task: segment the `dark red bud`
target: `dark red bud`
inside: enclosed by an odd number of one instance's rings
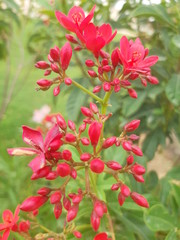
[[[98,76],[96,72],[92,70],[88,70],[88,73],[90,77],[95,78]]]
[[[71,171],[70,176],[74,179],[78,178],[77,177],[77,171],[73,168]]]
[[[56,117],[57,123],[59,127],[63,130],[65,130],[67,127],[67,125],[63,117],[61,116],[63,115],[58,114]]]
[[[129,151],[133,150],[132,149],[132,146],[130,142],[128,141],[123,141],[122,146],[124,149],[124,150]]]
[[[70,142],[75,142],[76,140],[76,136],[70,133],[68,133],[65,135],[65,139],[66,141],[72,143]]]
[[[59,176],[64,177],[68,176],[69,175],[71,171],[70,166],[66,163],[60,163],[62,164],[58,164],[57,168],[57,172]]]
[[[138,97],[137,93],[134,89],[130,88],[131,89],[128,89],[129,96],[132,98],[137,98]]]
[[[89,67],[93,67],[95,65],[94,61],[93,61],[89,59],[85,61],[86,66]]]
[[[97,158],[98,159],[93,159],[90,164],[90,167],[93,172],[98,173],[102,173],[104,169],[104,162],[101,160]]]
[[[129,187],[124,184],[122,184],[120,188],[121,188],[121,194],[126,197],[129,197],[130,193],[130,191]]]
[[[54,192],[50,197],[50,202],[51,204],[55,204],[60,202],[62,196],[60,192],[58,191]]]
[[[80,160],[84,162],[85,162],[89,160],[90,160],[91,156],[91,154],[89,153],[83,153],[82,155],[81,153]]]
[[[84,137],[85,138],[81,138],[81,143],[86,146],[88,146],[90,143],[89,139]]]
[[[95,86],[93,90],[93,93],[97,93],[100,92],[100,91],[102,87],[103,86]]]
[[[65,35],[67,40],[70,42],[75,44],[79,42],[77,40],[73,35],[67,34]]]
[[[60,215],[61,217],[62,211],[62,206],[61,202],[59,202],[55,204],[54,209],[54,215],[56,219],[59,219]]]
[[[42,69],[46,69],[50,67],[50,66],[47,62],[43,61],[38,61],[35,65],[36,68]]]
[[[131,156],[128,156],[126,160],[127,160],[127,164],[130,165],[133,163],[134,159],[133,155],[129,155]]]
[[[48,195],[51,191],[51,189],[47,187],[42,187],[44,188],[41,188],[36,192],[40,195]]]
[[[130,196],[131,196],[132,200],[138,205],[142,207],[149,208],[149,204],[147,200],[145,199],[147,198],[145,198],[141,195],[135,192],[132,192]]]
[[[60,86],[56,86],[53,90],[53,95],[55,96],[59,95],[60,91]]]
[[[59,73],[60,69],[59,68],[55,63],[51,63],[51,68],[53,72],[58,73]]]
[[[121,207],[123,205],[125,200],[125,197],[122,193],[121,195],[121,191],[118,195],[118,201]]]
[[[112,192],[113,191],[117,191],[119,188],[119,184],[115,183],[117,184],[113,184],[111,187]]]
[[[73,220],[73,218],[74,220],[77,215],[79,209],[79,205],[78,204],[74,204],[76,205],[71,206],[69,210],[68,209],[67,218],[67,222],[69,222]]]
[[[62,154],[62,158],[67,161],[70,161],[72,159],[72,155],[71,151],[67,150],[63,150]]]
[[[28,198],[21,204],[20,208],[22,211],[29,212],[33,211],[39,208],[43,205],[45,204],[45,203],[48,199],[48,197],[46,196],[32,196]]]
[[[116,137],[114,136],[107,138],[103,143],[102,147],[106,149],[107,148],[111,147],[116,141]]]
[[[82,234],[78,231],[74,231],[73,234],[75,237],[79,239],[82,238]]]
[[[69,78],[65,78],[64,83],[69,86],[72,84],[72,80]]]
[[[132,145],[132,151],[135,155],[139,156],[143,156],[143,154],[141,150],[138,146],[134,145]]]
[[[98,108],[96,104],[91,102],[90,104],[90,108],[93,113],[95,114],[99,113],[99,112]]]
[[[111,89],[111,84],[108,82],[104,82],[103,84],[103,88],[105,92],[109,92]]]
[[[118,162],[114,161],[108,161],[106,164],[108,168],[110,168],[114,170],[118,170],[122,169],[122,167]]]
[[[93,113],[92,112],[89,108],[83,107],[81,107],[81,111],[83,115],[90,118],[93,117]]]
[[[139,126],[140,124],[140,120],[132,120],[131,122],[127,123],[124,127],[124,131],[129,132],[136,130]]]
[[[68,68],[72,55],[72,49],[70,44],[69,43],[68,41],[61,49],[60,54],[60,60],[62,69],[65,70]]]

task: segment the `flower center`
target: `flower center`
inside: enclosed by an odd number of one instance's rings
[[[74,23],[80,23],[82,21],[83,17],[81,13],[79,12],[74,13],[72,16],[72,20],[73,18]]]

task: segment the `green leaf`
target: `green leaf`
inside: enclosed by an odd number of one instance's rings
[[[171,230],[174,226],[175,219],[171,216],[170,215],[167,210],[163,205],[159,204],[157,204],[150,208],[144,215],[144,220],[146,224],[151,230],[155,232],[158,231],[166,231]]]
[[[172,229],[168,234],[165,239],[166,240],[177,240],[177,236],[176,232],[177,230],[176,229]]]
[[[165,8],[161,5],[140,5],[130,14],[129,18],[145,16],[145,17],[149,16],[148,17],[152,16],[161,21],[173,27],[174,27],[173,24],[174,24],[171,18],[168,14]]]
[[[172,41],[175,46],[180,49],[180,34],[178,35],[173,36]]]
[[[72,121],[76,121],[79,115],[81,106],[83,106],[83,104],[85,101],[87,97],[86,94],[82,93],[79,89],[75,88],[74,88],[72,92],[70,94],[67,102],[67,106],[66,107],[69,119],[74,120]]]
[[[129,97],[124,99],[122,112],[123,114],[124,115],[128,117],[135,113],[142,105],[146,97],[146,92],[142,92],[138,94],[138,99],[134,99],[130,98]]]
[[[165,90],[166,92],[166,94],[170,102],[175,106],[179,106],[180,104],[180,74],[173,74],[172,78],[169,81],[167,85]]]
[[[151,191],[152,190],[157,186],[158,182],[158,177],[156,172],[154,171],[150,171],[146,176],[146,182],[145,180],[146,184],[147,191]]]

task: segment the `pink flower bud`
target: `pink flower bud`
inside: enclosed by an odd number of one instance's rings
[[[99,229],[100,223],[100,217],[98,217],[95,211],[92,211],[91,217],[91,221],[92,229],[93,227],[94,231],[97,231]]]
[[[69,43],[68,41],[61,49],[60,54],[60,58],[61,66],[64,71],[68,68],[72,55],[72,49],[70,44]]]
[[[100,56],[103,58],[105,58],[109,59],[110,57],[109,53],[106,52],[102,50],[100,50]]]
[[[64,83],[68,86],[70,86],[72,84],[72,80],[69,78],[65,78]]]
[[[114,92],[116,93],[120,91],[121,87],[119,85],[115,85],[117,86],[114,86]]]
[[[91,154],[89,153],[83,153],[82,155],[81,153],[80,160],[84,162],[85,162],[89,160],[90,160],[91,156]]]
[[[76,136],[70,133],[68,133],[65,135],[65,139],[66,141],[72,143],[70,142],[75,142],[76,140]]]
[[[47,187],[42,187],[44,188],[41,188],[36,192],[40,195],[48,195],[51,191],[51,189]]]
[[[141,150],[138,146],[134,145],[132,145],[132,151],[135,155],[139,156],[143,156],[143,154]]]
[[[61,163],[59,164],[58,164],[57,168],[57,172],[59,176],[64,177],[68,176],[69,175],[71,171],[70,166],[66,163]]]
[[[102,147],[106,149],[107,148],[111,147],[116,141],[116,137],[114,136],[107,138],[103,143]]]
[[[65,35],[67,40],[70,42],[75,44],[79,42],[77,40],[73,35],[67,34]]]
[[[118,201],[120,206],[122,206],[123,205],[125,200],[125,197],[122,193],[121,195],[121,191],[118,195]]]
[[[147,82],[146,79],[141,78],[141,83],[145,88],[147,86]]]
[[[69,210],[71,206],[71,202],[70,201],[68,198],[64,197],[63,200],[63,204],[64,208],[68,211]]]
[[[145,199],[147,198],[145,198],[141,195],[135,192],[132,192],[130,196],[131,196],[132,200],[138,205],[142,207],[149,208],[149,204],[147,200]]]
[[[53,180],[57,178],[58,176],[57,172],[55,171],[51,171],[46,177],[47,180]]]
[[[62,196],[60,192],[61,191],[57,191],[53,193],[50,197],[50,202],[51,204],[55,204],[59,202],[60,202]]]
[[[43,61],[38,61],[35,65],[36,68],[42,69],[46,69],[50,67],[50,66],[47,62]]]
[[[39,214],[39,210],[37,209],[33,211],[32,212],[33,216],[37,216]]]
[[[102,203],[100,201],[96,201],[94,204],[94,210],[96,213],[98,217],[102,218],[102,217],[104,213],[104,209]]]
[[[103,84],[103,88],[105,92],[109,92],[111,89],[111,84],[108,82],[104,82]]]
[[[76,129],[75,123],[73,121],[69,120],[68,121],[68,127],[73,131],[77,130]]]
[[[131,86],[131,83],[127,80],[122,80],[121,82],[121,86]]]
[[[142,175],[139,175],[133,174],[134,179],[138,182],[144,183],[144,179]]]
[[[54,88],[53,91],[53,95],[55,96],[59,95],[60,91],[60,86],[58,86]]]
[[[79,133],[80,133],[84,132],[86,128],[86,124],[84,123],[80,125],[79,128]]]
[[[124,184],[122,184],[120,188],[121,188],[121,194],[126,197],[129,197],[130,193],[130,191],[129,187]]]
[[[60,52],[57,50],[59,49],[53,48],[51,49],[50,50],[50,55],[52,59],[56,62],[59,62],[60,58]]]
[[[21,204],[20,208],[22,211],[29,212],[33,211],[39,208],[43,205],[45,204],[45,203],[48,199],[48,197],[46,196],[32,196],[28,198]]]
[[[101,64],[104,66],[108,65],[109,62],[108,59],[104,59],[106,58],[102,59]]]
[[[131,167],[131,172],[132,170],[133,174],[139,175],[143,175],[146,171],[146,169],[142,166],[136,163]]]
[[[118,170],[122,169],[122,167],[118,162],[114,161],[108,161],[106,164],[108,168],[110,168],[114,170]]]
[[[82,234],[78,231],[73,231],[73,235],[77,238],[79,239],[82,238]]]
[[[89,67],[93,67],[95,65],[94,61],[93,61],[89,59],[85,61],[86,66]]]
[[[25,221],[21,221],[19,224],[19,230],[20,232],[24,232],[27,233],[28,232],[30,228],[30,224],[29,220]]]
[[[129,78],[132,80],[134,80],[138,78],[139,76],[139,74],[137,73],[132,73]]]
[[[93,90],[93,93],[97,93],[100,92],[100,91],[102,87],[103,86],[95,86]]]
[[[70,176],[74,179],[78,178],[77,177],[77,171],[73,168],[71,171]]]
[[[117,191],[119,188],[119,184],[115,183],[117,184],[113,184],[111,187],[112,192],[113,191]]]
[[[112,81],[112,85],[119,85],[120,84],[120,80],[117,78],[116,78]]]
[[[72,155],[71,151],[67,150],[63,150],[62,154],[62,158],[67,161],[70,161],[72,159]]]
[[[76,194],[78,195],[74,195],[72,199],[73,204],[79,204],[82,200],[83,196],[82,198],[82,194]]]
[[[139,136],[135,135],[136,134],[131,134],[129,137],[130,140],[134,141],[139,139]]]
[[[93,113],[95,114],[99,113],[99,112],[98,108],[96,104],[91,102],[90,104],[90,108]]]
[[[35,180],[41,178],[43,178],[47,176],[51,170],[51,167],[50,166],[46,166],[40,169],[36,172],[35,171],[31,177],[31,180]]]
[[[44,88],[49,87],[52,85],[52,81],[45,79],[41,79],[36,82],[40,87],[46,87]]]
[[[85,116],[90,118],[93,117],[93,113],[92,112],[89,108],[85,107],[81,107],[81,111],[84,116],[85,114]]]
[[[61,202],[59,202],[55,204],[54,209],[54,215],[56,219],[59,219],[60,215],[61,217],[62,211],[62,206]]]
[[[67,218],[67,222],[69,222],[73,220],[73,218],[74,220],[77,215],[79,209],[79,205],[78,204],[74,204],[76,205],[71,206],[69,210],[68,209]]]
[[[74,50],[75,51],[81,51],[83,49],[81,45],[79,45],[75,47]]]
[[[114,49],[111,55],[111,58],[112,64],[114,68],[118,65],[119,61],[119,52],[118,54],[119,50],[117,47],[116,49]]]
[[[137,93],[134,89],[130,88],[131,89],[128,89],[129,96],[132,98],[137,98],[138,97]]]
[[[59,73],[60,69],[59,69],[58,65],[54,64],[56,63],[51,63],[51,68],[53,72],[58,73]]]
[[[134,159],[133,155],[129,155],[126,160],[128,165],[131,165],[133,163]]]
[[[44,72],[44,76],[47,76],[51,74],[51,70],[48,70],[48,69]]]
[[[132,149],[131,143],[128,141],[123,141],[122,146],[124,149],[124,150],[129,151],[133,150]]]
[[[98,76],[96,72],[92,70],[88,70],[88,73],[90,77],[95,78]]]
[[[67,127],[67,125],[63,117],[61,116],[63,115],[58,114],[56,117],[57,123],[59,127],[63,130],[65,130]]]
[[[102,67],[103,71],[106,72],[110,72],[112,69],[112,67],[108,65],[106,65]]]
[[[54,62],[50,55],[51,54],[48,54],[48,58],[49,62],[53,63]]]
[[[146,78],[148,82],[150,82],[152,84],[159,84],[159,82],[157,78],[153,76],[147,76],[147,78]]]
[[[124,127],[124,131],[129,132],[136,130],[139,126],[140,124],[140,120],[132,120],[131,122],[127,123]]]
[[[102,173],[104,169],[104,162],[101,160],[97,158],[98,159],[93,159],[90,164],[90,167],[93,172],[98,173]]]
[[[91,124],[89,128],[89,131],[88,132],[92,146],[96,146],[97,145],[101,134],[102,124],[96,121],[95,121],[92,123]]]
[[[88,146],[90,143],[89,139],[84,137],[85,138],[81,138],[81,143],[86,146]]]

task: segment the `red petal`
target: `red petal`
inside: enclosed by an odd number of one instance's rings
[[[106,43],[107,44],[111,42],[113,40],[117,33],[117,30],[115,30],[115,31],[109,38]]]
[[[18,215],[19,215],[20,210],[20,206],[19,204],[16,208],[14,215],[14,221],[12,222],[16,223],[18,221],[19,217]]]
[[[8,229],[3,233],[2,240],[8,240],[9,235],[10,233],[10,229]]]
[[[24,142],[28,144],[37,148],[40,148],[42,151],[44,147],[43,144],[43,138],[40,132],[31,128],[30,128],[26,126],[21,127],[23,128],[23,133],[22,137]]]
[[[63,70],[66,70],[68,68],[72,55],[72,50],[71,46],[69,42],[66,42],[62,48],[61,47],[60,56],[61,66]]]
[[[29,148],[25,148],[21,147],[23,148],[11,148],[7,149],[8,154],[12,156],[20,156],[25,155],[30,156],[38,153],[38,151],[34,149]]]
[[[96,5],[94,5],[87,17],[83,20],[80,26],[80,29],[81,31],[85,29],[85,28],[89,23],[92,19],[94,15],[94,10],[95,12]]]
[[[96,38],[96,28],[94,24],[93,23],[89,23],[91,24],[87,24],[89,25],[85,28],[84,33],[84,37],[86,40],[90,38]]]
[[[146,68],[144,67],[149,67],[155,64],[158,60],[158,56],[151,56],[145,59],[139,64],[138,63],[138,68],[141,67]]]
[[[112,29],[110,25],[111,24],[104,24],[100,26],[98,30],[102,35],[105,40],[108,41],[106,40],[110,37],[108,36],[111,36],[112,32]]]
[[[127,59],[129,50],[130,45],[129,47],[129,42],[127,38],[124,36],[123,36],[120,41],[120,45],[121,55],[123,58],[123,59]]]
[[[55,14],[57,19],[63,27],[70,31],[75,32],[76,28],[76,25],[65,15],[59,11],[55,11]]]
[[[61,136],[58,125],[56,123],[48,132],[45,138],[44,144],[45,152],[47,151],[51,142],[59,135],[60,138]]]
[[[31,161],[28,165],[32,170],[34,172],[36,172],[40,169],[44,167],[45,163],[45,157],[43,153],[39,155]]]
[[[8,225],[4,223],[0,223],[0,231],[2,231],[6,229],[7,229]]]
[[[13,218],[13,214],[9,209],[5,209],[7,210],[4,210],[2,216],[3,222],[9,224],[11,221],[12,223]]]
[[[82,8],[77,6],[75,6],[71,8],[68,13],[68,18],[74,20],[73,18],[75,14],[77,17],[79,15],[81,17],[80,21],[81,23],[84,18],[85,18],[85,14]],[[77,23],[79,23],[78,20]]]

